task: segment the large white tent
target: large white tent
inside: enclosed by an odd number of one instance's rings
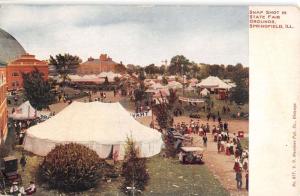
[[[161,133],[155,130],[141,124],[137,121],[118,103],[112,103],[92,102],[90,103],[74,102],[72,104],[45,122],[38,124],[28,129],[24,144],[24,149],[39,155],[44,156],[53,149],[55,145],[73,142],[82,144],[96,151],[101,158],[106,158],[112,154],[118,154],[118,159],[122,160],[124,156],[127,137],[131,137],[134,140],[139,148],[141,157],[149,157],[157,154],[161,151],[162,142]]]
[[[227,84],[219,78],[214,76],[211,76],[207,77],[208,78],[202,80],[202,81],[195,86],[203,88],[209,88],[209,89],[213,88],[220,89],[230,89],[231,87],[231,86]]]

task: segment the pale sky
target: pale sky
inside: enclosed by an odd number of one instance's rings
[[[106,53],[117,62],[121,61],[125,64],[134,64],[144,66],[154,63],[160,65],[162,60],[168,59],[180,53],[196,63],[220,64],[234,64],[241,63],[248,67],[248,6],[239,7],[177,6],[113,6],[95,5],[91,6],[83,5],[33,5],[2,5],[0,9],[0,27],[14,36],[21,44],[27,52],[34,54],[40,59],[48,59],[50,55],[61,53],[77,54],[84,61],[91,56],[95,58],[99,57],[100,53]]]

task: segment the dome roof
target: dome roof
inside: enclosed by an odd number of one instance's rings
[[[26,53],[24,49],[18,41],[11,35],[2,29],[0,27],[0,64],[8,63],[13,60],[17,58]]]

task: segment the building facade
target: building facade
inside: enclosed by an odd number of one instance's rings
[[[48,79],[48,72],[49,72],[48,68],[48,64],[46,61],[42,61],[35,58],[35,55],[26,54],[24,55],[23,55],[19,58],[11,62],[7,65],[7,86],[8,90],[16,90],[21,89],[23,88],[23,84],[22,73],[27,73],[32,71],[35,69],[39,70],[42,74],[44,79]]]
[[[6,78],[6,66],[2,64],[0,64],[0,144],[5,141],[6,137],[7,137],[8,129],[7,125],[8,121],[7,103],[6,92],[7,87]]]
[[[98,74],[102,72],[116,72],[116,70],[118,63],[114,62],[107,54],[101,54],[98,60],[91,57],[85,62],[79,65],[77,69],[77,74],[82,75]]]

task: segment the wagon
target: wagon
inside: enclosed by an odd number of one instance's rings
[[[199,147],[181,147],[180,150],[179,158],[181,163],[186,164],[203,164],[203,152],[204,152],[203,148]]]

